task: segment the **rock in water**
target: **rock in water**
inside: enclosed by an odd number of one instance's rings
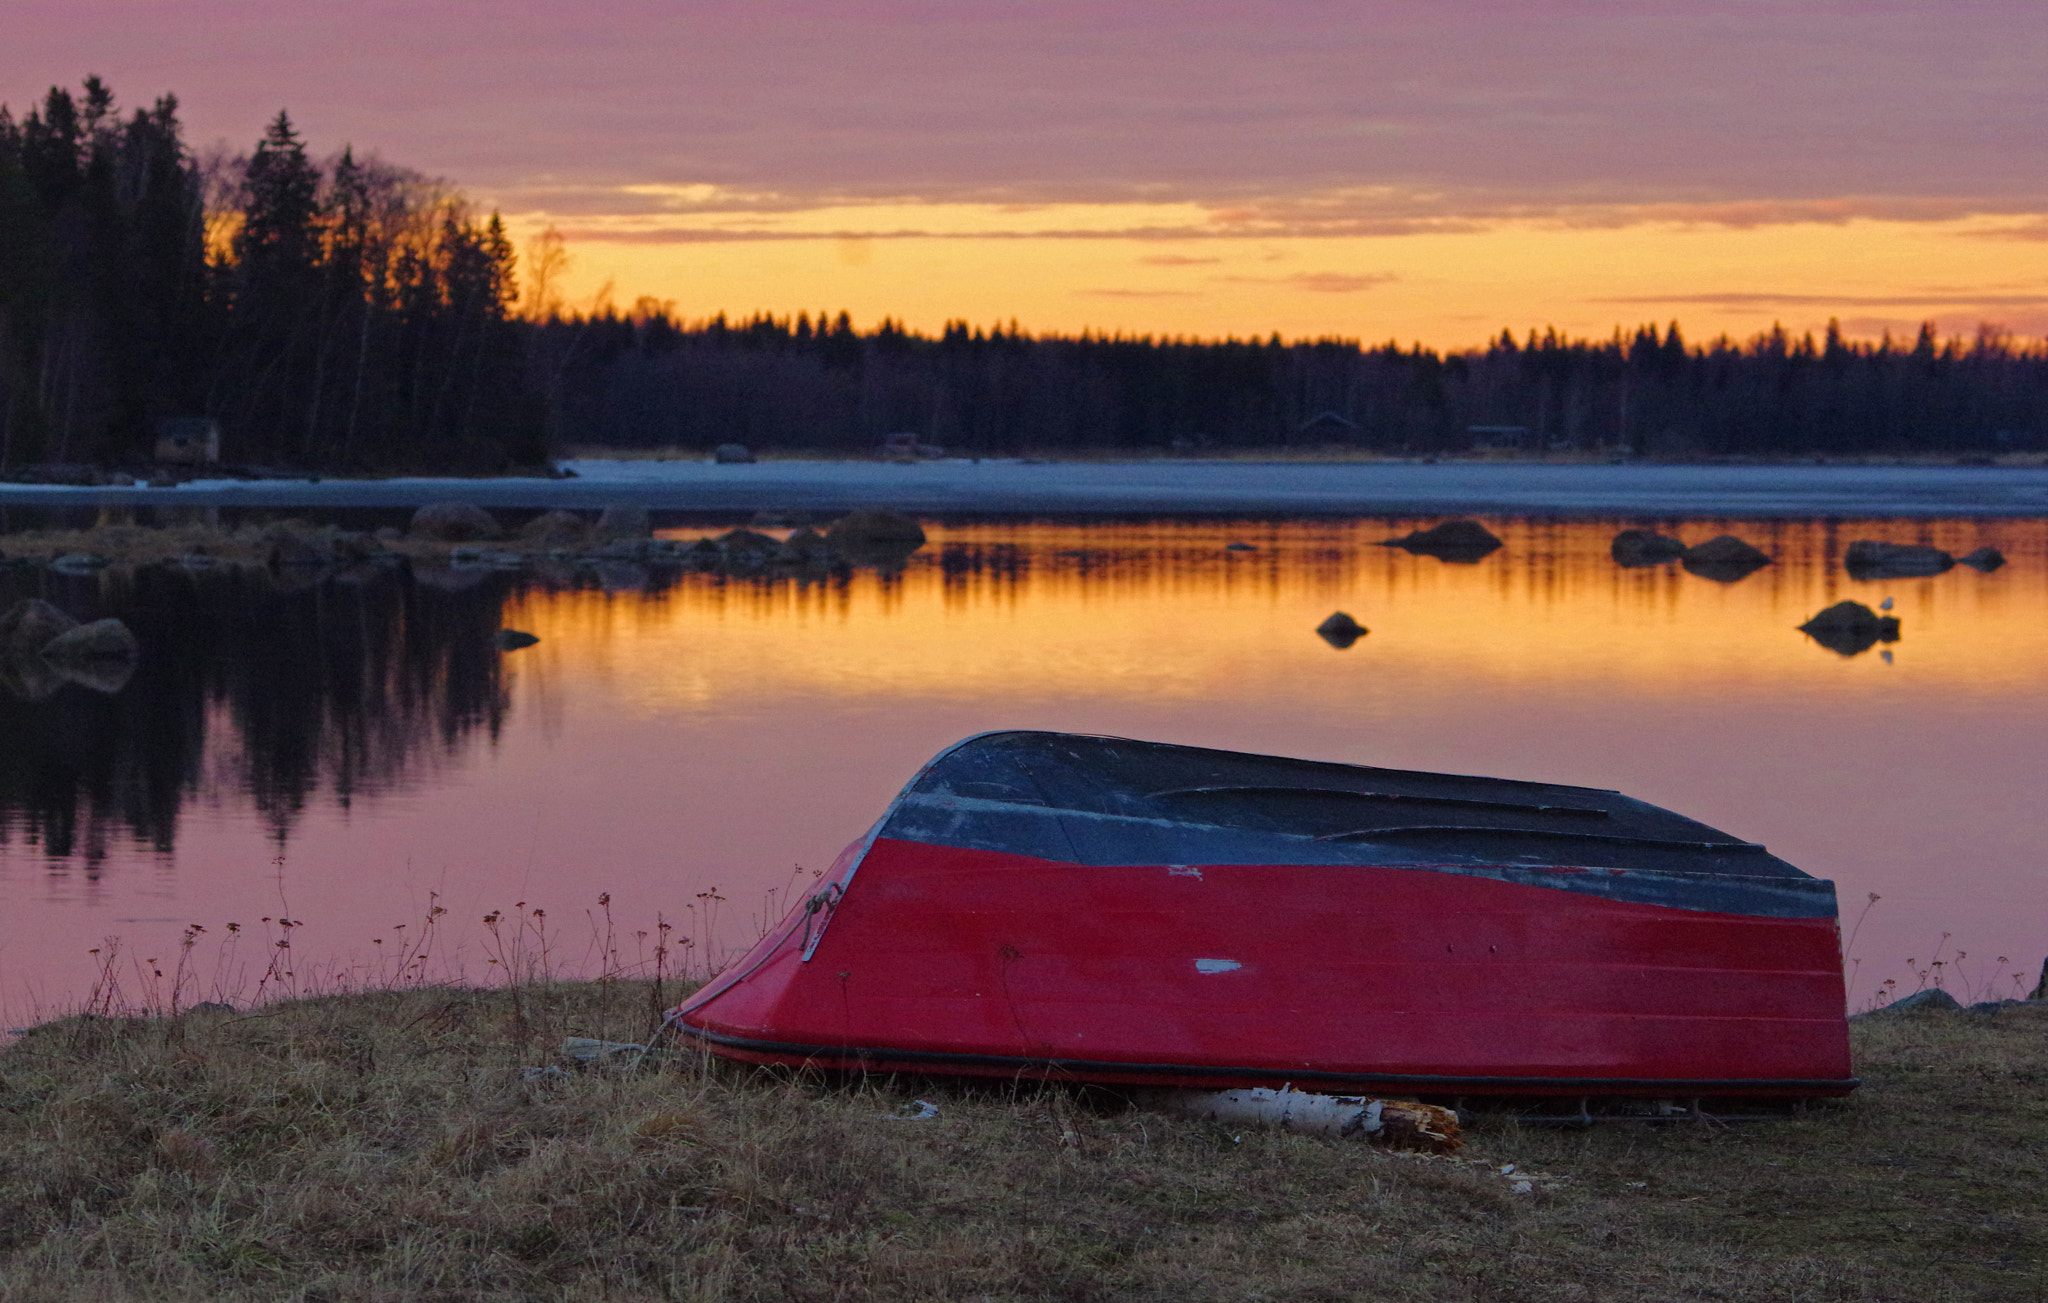
[[[1969,566],[1982,572],[1988,573],[2002,567],[2006,562],[2005,556],[1997,548],[1987,546],[1978,548],[1958,559],[1958,564]]]
[[[54,638],[78,626],[78,621],[52,604],[37,598],[28,598],[17,602],[0,615],[0,654],[19,656],[32,656],[40,653]]]
[[[139,644],[127,626],[119,619],[106,618],[79,625],[50,640],[41,650],[42,657],[51,663],[92,661],[106,659],[133,659],[140,655]]]
[[[602,512],[594,529],[600,536],[617,539],[644,539],[651,536],[651,521],[647,509],[642,505],[630,503],[608,505]]]
[[[1682,566],[1690,573],[1719,582],[1734,582],[1771,563],[1771,558],[1750,544],[1732,535],[1722,535],[1703,543],[1687,548],[1680,558]]]
[[[1800,627],[1801,631],[1822,645],[1846,657],[1860,654],[1880,642],[1897,642],[1899,637],[1899,619],[1882,615],[1862,603],[1845,600],[1823,610]]]
[[[1416,554],[1430,555],[1451,563],[1473,563],[1503,546],[1503,541],[1477,522],[1469,519],[1454,519],[1442,522],[1428,529],[1414,531],[1403,537],[1384,540],[1382,545],[1402,548]]]
[[[502,651],[512,651],[536,645],[540,640],[537,635],[524,631],[508,628],[498,630],[494,637],[495,646]]]
[[[1648,530],[1634,528],[1620,531],[1611,542],[1611,555],[1616,563],[1626,568],[1646,567],[1678,559],[1686,553],[1688,547],[1680,540]]]
[[[527,542],[545,544],[562,544],[580,542],[591,532],[588,523],[578,516],[564,510],[551,510],[527,522],[519,531],[520,538]]]
[[[824,536],[826,544],[840,555],[859,564],[880,565],[900,565],[926,542],[926,534],[916,520],[885,508],[852,512],[831,525]]]
[[[1936,576],[1955,566],[1955,560],[1949,553],[1927,545],[1894,543],[1872,540],[1856,540],[1850,544],[1844,555],[1844,565],[1853,577],[1861,579],[1880,579]]]
[[[501,532],[499,523],[488,511],[469,503],[438,503],[423,506],[416,511],[410,523],[410,530],[415,536],[448,542],[463,542],[498,538]]]
[[[1368,634],[1369,630],[1360,624],[1347,612],[1339,611],[1332,614],[1316,627],[1315,632],[1335,649],[1347,649]]]
[[[714,452],[714,461],[720,464],[751,464],[756,461],[748,446],[737,443],[726,443],[717,446]]]

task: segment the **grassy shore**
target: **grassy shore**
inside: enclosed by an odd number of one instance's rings
[[[1455,1159],[1396,1154],[1350,1142],[1226,1128],[1127,1109],[1112,1096],[1027,1084],[821,1078],[747,1070],[687,1055],[657,1065],[534,1074],[564,1034],[639,1039],[656,1001],[645,986],[612,981],[485,992],[428,988],[303,1000],[244,1013],[213,1009],[154,1019],[76,1018],[40,1026],[0,1051],[0,1300],[42,1300],[1296,1300],[2021,1300],[2048,1296],[2048,1205],[2041,1162],[2048,1137],[2048,1013],[1886,1015],[1854,1024],[1862,1090],[1848,1103],[1765,1125],[1617,1125],[1567,1131],[1481,1122]],[[938,1105],[934,1119],[898,1118],[913,1098]]]

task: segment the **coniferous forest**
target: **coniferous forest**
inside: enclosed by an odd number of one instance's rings
[[[2048,449],[2048,349],[1987,327],[1971,340],[1939,340],[1928,327],[1911,340],[1857,344],[1831,330],[1821,340],[1774,331],[1749,342],[1688,346],[1676,324],[1597,341],[1561,339],[1553,330],[1519,341],[1505,333],[1485,349],[1452,352],[1342,340],[1189,341],[1103,336],[1038,336],[955,323],[934,339],[891,324],[858,333],[844,315],[679,325],[670,314],[648,311],[541,324],[535,346],[557,446],[704,447],[720,442],[843,453],[872,450],[895,431],[967,456],[1112,450],[1192,453],[1343,446],[1393,454],[1445,455],[1482,447],[1530,452],[1569,449],[1661,458],[1991,454]]]
[[[183,140],[174,97],[123,114],[110,88],[90,77],[79,94],[56,88],[18,118],[0,107],[0,467],[37,463],[123,465],[149,462],[159,421],[210,416],[223,430],[223,460],[247,465],[492,470],[542,461],[542,410],[525,380],[525,338],[515,325],[516,255],[497,217],[480,220],[459,195],[423,176],[347,152],[323,167],[282,111],[245,158],[200,160]]]
[[[1597,451],[1661,458],[1986,454],[2048,450],[2048,346],[1986,325],[1971,340],[1939,339],[1932,329],[1875,343],[1773,332],[1742,342],[1687,343],[1676,324],[1593,340],[1503,333],[1484,349],[1443,351],[1394,343],[1041,335],[954,323],[933,337],[890,322],[859,331],[845,313],[684,321],[670,305],[644,300],[633,311],[519,312],[519,258],[499,218],[481,216],[449,185],[353,151],[317,161],[282,111],[246,156],[202,158],[184,142],[173,97],[123,113],[109,88],[90,77],[78,93],[56,88],[18,117],[0,107],[0,476],[61,465],[145,466],[167,417],[217,420],[224,462],[250,467],[486,473],[537,468],[566,447],[705,448],[721,443],[831,455],[871,453],[895,433],[969,456],[1111,450],[1191,453],[1338,446],[1409,455],[1450,455],[1477,447]]]

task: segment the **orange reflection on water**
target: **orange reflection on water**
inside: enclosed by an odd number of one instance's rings
[[[1739,582],[1719,583],[1670,565],[1626,571],[1607,552],[1618,522],[1487,520],[1506,546],[1471,565],[1376,546],[1419,522],[1366,521],[1189,524],[978,524],[931,528],[932,542],[900,576],[858,575],[845,585],[690,581],[652,598],[531,592],[509,616],[545,638],[514,688],[519,697],[599,690],[621,713],[714,735],[743,768],[766,746],[777,795],[750,803],[739,792],[719,817],[806,828],[803,854],[818,862],[861,827],[930,753],[965,733],[1012,726],[1071,729],[1394,766],[1494,774],[1620,788],[1764,842],[1816,874],[1836,878],[1851,916],[1872,890],[1885,896],[1858,937],[1859,956],[1894,978],[1951,932],[1986,956],[2037,963],[2048,933],[2033,887],[2048,839],[2033,801],[2048,716],[2048,531],[2037,521],[1686,522],[1666,528],[1692,542],[1737,532],[1778,560]],[[1958,554],[1989,544],[2010,559],[1992,575],[1962,567],[1933,579],[1854,581],[1839,564],[1848,542],[1865,537],[1931,542]],[[1842,598],[1895,604],[1903,638],[1849,658],[1816,644],[1795,626]],[[1310,631],[1334,609],[1348,610],[1372,631],[1348,651],[1330,648]]]
[[[752,939],[797,883],[866,829],[925,759],[962,736],[1000,728],[1053,728],[1396,767],[1546,780],[1622,790],[1742,835],[1838,885],[1847,932],[1877,893],[1850,951],[1857,1003],[1942,957],[1951,988],[1978,996],[2040,966],[2048,935],[2040,885],[2048,846],[2038,790],[2048,755],[2048,526],[2039,521],[1677,522],[1664,527],[1691,542],[1732,531],[1777,559],[1739,582],[1719,583],[1672,566],[1624,571],[1607,552],[1620,521],[1487,520],[1506,545],[1469,565],[1377,546],[1427,520],[928,525],[931,541],[901,572],[808,583],[686,575],[651,590],[532,585],[508,595],[502,621],[542,640],[506,657],[503,716],[342,799],[324,791],[285,826],[270,824],[230,779],[202,781],[169,855],[110,847],[103,872],[86,877],[0,844],[0,1006],[75,1000],[92,978],[86,951],[119,934],[138,956],[175,944],[178,926],[292,916],[308,966],[374,954],[370,942],[438,900],[448,911],[447,973],[485,975],[475,920],[519,900],[543,907],[570,932],[604,892],[625,934],[675,921],[708,958]],[[1849,579],[1839,556],[1860,537],[2004,551],[2006,567],[1885,583]],[[1845,658],[1795,628],[1843,597],[1894,605],[1902,638]],[[1340,608],[1372,631],[1341,651],[1312,631]],[[211,730],[207,774],[232,774],[233,728]],[[565,972],[591,960],[579,933],[556,952]]]

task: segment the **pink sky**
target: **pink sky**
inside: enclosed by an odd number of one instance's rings
[[[1465,342],[1506,324],[1593,329],[1677,315],[1703,334],[1843,318],[1871,332],[1933,316],[1959,330],[1987,318],[2048,331],[2047,7],[2025,2],[1516,3],[888,0],[438,4],[13,0],[0,15],[0,96],[20,108],[48,85],[99,72],[129,103],[177,90],[194,140],[245,143],[283,106],[321,151],[351,144],[456,181],[531,231],[550,221],[573,236],[580,295],[609,279],[622,302],[647,292],[692,313],[847,306],[933,324],[947,316],[1212,333],[1278,328]]]

